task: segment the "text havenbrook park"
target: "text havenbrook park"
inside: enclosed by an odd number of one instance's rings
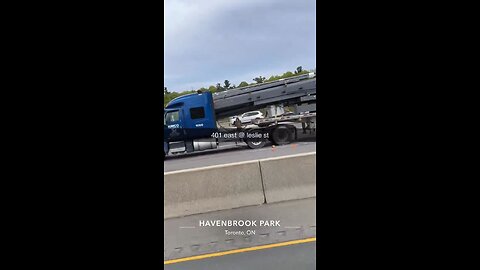
[[[279,227],[280,225],[280,220],[199,220],[199,226],[202,227],[252,227],[256,226],[265,227]]]

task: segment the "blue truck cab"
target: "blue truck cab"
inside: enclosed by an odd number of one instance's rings
[[[208,92],[203,93],[197,93],[179,97],[170,101],[164,109],[164,154],[166,155],[169,150],[169,142],[184,142],[202,138],[210,138],[211,134],[216,130],[216,118],[213,101],[212,93]]]

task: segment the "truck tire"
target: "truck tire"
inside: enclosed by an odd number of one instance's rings
[[[248,146],[251,149],[258,149],[264,147],[268,140],[264,138],[263,137],[264,130],[262,129],[248,129],[250,130],[246,130],[245,138],[244,141]],[[248,136],[248,134],[252,135],[256,135],[260,134],[262,136]]]
[[[249,148],[252,149],[257,149],[261,148],[265,146],[266,142],[265,140],[251,141],[253,140],[247,140],[246,142]]]
[[[286,126],[283,125],[279,126],[274,129],[273,130],[271,134],[272,141],[277,145],[283,145],[288,144],[292,142],[294,138],[294,129],[288,127]]]

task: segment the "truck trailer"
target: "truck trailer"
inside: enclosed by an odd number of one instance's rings
[[[297,139],[297,129],[296,124],[301,123],[304,130],[316,130],[316,73],[310,73],[302,75],[215,93],[205,92],[200,92],[179,97],[170,101],[164,109],[164,159],[167,155],[179,153],[187,153],[215,149],[223,142],[245,142],[251,149],[262,148],[268,141],[278,146],[290,143]],[[236,121],[234,127],[223,127],[216,119],[224,118],[259,109],[266,109],[266,118],[254,119],[250,124],[244,124]],[[292,111],[285,110],[288,106]]]

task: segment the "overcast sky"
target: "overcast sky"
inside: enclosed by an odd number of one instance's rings
[[[315,0],[164,0],[165,13],[164,20],[164,58],[165,86],[171,91],[195,90],[219,83],[223,84],[224,80],[228,79],[231,83],[238,85],[242,80],[252,84],[254,78],[260,75],[268,78],[272,75],[279,75],[288,70],[294,71],[296,67],[301,65],[305,69],[312,69],[316,67],[316,27]]]

